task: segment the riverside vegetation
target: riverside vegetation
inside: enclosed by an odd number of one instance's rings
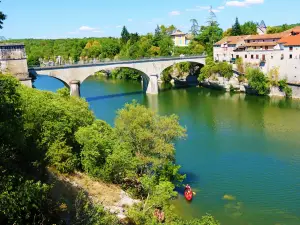
[[[292,96],[292,89],[288,85],[286,79],[278,80],[279,72],[278,68],[274,68],[270,70],[268,74],[264,74],[260,69],[250,64],[244,65],[242,58],[238,58],[236,63],[237,65],[237,70],[241,73],[238,78],[240,82],[246,83],[253,90],[255,94],[260,95],[269,95],[271,87],[278,87],[280,91],[284,92],[286,97],[289,98]],[[214,79],[217,75],[225,78],[228,80],[233,77],[232,65],[226,62],[215,62],[212,57],[207,57],[205,66],[201,68],[200,73],[198,80],[200,83],[207,79]]]
[[[83,99],[69,96],[66,89],[60,90],[56,93],[31,89],[21,85],[16,79],[9,75],[0,74],[0,175],[1,179],[0,190],[0,224],[65,224],[63,213],[70,214],[69,224],[117,224],[121,223],[115,216],[105,211],[102,205],[96,204],[88,198],[88,193],[79,192],[76,199],[66,199],[58,197],[53,197],[52,185],[49,181],[47,170],[51,167],[63,174],[71,174],[76,171],[80,171],[95,180],[100,180],[118,185],[135,197],[142,201],[130,208],[127,214],[127,224],[199,224],[212,225],[219,224],[214,218],[208,215],[198,220],[185,221],[175,215],[170,200],[176,197],[175,186],[180,187],[185,176],[179,173],[180,166],[175,164],[174,159],[175,150],[174,141],[186,137],[186,129],[180,126],[176,115],[166,116],[159,116],[150,110],[136,103],[126,104],[124,108],[118,111],[114,127],[101,120],[96,119],[90,110],[87,102]],[[157,210],[164,213],[163,220],[153,215]]]

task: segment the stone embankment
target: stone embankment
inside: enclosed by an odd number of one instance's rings
[[[233,77],[229,79],[229,80],[223,77],[219,76],[212,76],[211,78],[207,79],[200,83],[205,87],[206,87],[214,89],[224,90],[228,92],[234,92],[252,94],[256,94],[255,90],[254,90],[249,86],[247,82],[240,82],[238,78],[238,75],[234,75]],[[273,86],[270,89],[269,97],[270,96],[284,97],[286,96],[284,92],[279,89],[279,87]],[[298,85],[290,85],[288,86],[292,88],[292,98],[300,98],[300,86]]]

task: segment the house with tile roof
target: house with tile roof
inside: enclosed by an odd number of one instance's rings
[[[193,36],[191,34],[187,34],[179,30],[176,30],[175,32],[171,34],[171,37],[174,42],[174,45],[177,46],[181,47],[188,46],[189,42],[193,39]]]
[[[273,68],[278,67],[281,79],[287,79],[289,83],[300,84],[300,27],[295,27],[287,31],[275,34],[250,35],[246,36],[225,37],[214,45],[214,61],[224,61],[234,63],[237,58],[242,58],[244,63],[251,64],[260,68],[264,73],[268,73]]]

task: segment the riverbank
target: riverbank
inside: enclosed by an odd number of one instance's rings
[[[208,88],[222,90],[229,92],[244,93],[252,95],[258,95],[257,91],[250,87],[248,83],[247,82],[239,81],[239,79],[237,75],[235,75],[229,79],[219,76],[214,76],[205,80],[199,83],[201,85]],[[270,90],[268,94],[268,96],[272,97],[273,96],[287,98],[286,93],[277,86],[270,86]],[[287,84],[287,85],[290,89],[291,87],[292,93],[290,97],[294,99],[300,99],[300,85]]]
[[[92,202],[96,205],[102,205],[104,209],[112,214],[116,215],[119,220],[125,220],[128,208],[140,202],[140,200],[134,199],[129,196],[126,192],[122,190],[120,186],[109,183],[106,183],[98,179],[96,180],[93,179],[86,174],[81,172],[76,171],[71,174],[61,174],[54,168],[48,167],[49,178],[49,184],[54,183],[52,192],[55,198],[56,193],[60,193],[59,197],[64,197],[69,201],[67,202],[72,202],[75,196],[77,195],[79,191],[84,191]],[[72,204],[67,207],[71,208]]]

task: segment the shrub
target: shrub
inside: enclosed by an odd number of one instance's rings
[[[259,95],[267,95],[270,91],[270,86],[268,78],[267,78],[261,70],[257,68],[253,69],[254,68],[248,68],[246,74],[249,84],[249,86],[255,90],[256,90]]]
[[[288,85],[286,79],[284,79],[279,81],[278,82],[278,86],[280,90],[285,92],[287,98],[293,97],[292,96],[292,90]]]

